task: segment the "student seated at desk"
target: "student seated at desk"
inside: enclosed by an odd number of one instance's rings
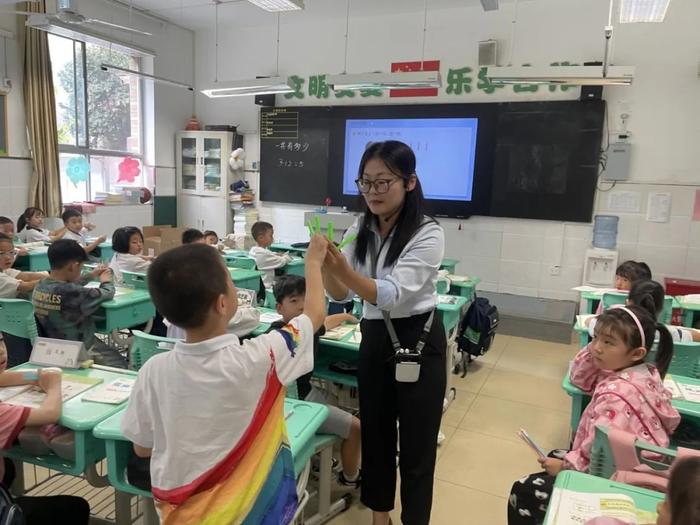
[[[115,290],[111,271],[108,267],[100,266],[85,276],[81,276],[82,267],[87,258],[86,251],[75,241],[62,239],[52,243],[48,250],[48,257],[51,270],[48,278],[41,281],[36,286],[32,297],[38,326],[41,333],[48,337],[83,342],[90,357],[98,364],[126,368],[126,361],[117,351],[98,340],[95,336],[95,323],[93,316],[104,302],[114,299]],[[99,287],[86,287],[87,282],[99,279]]]
[[[22,242],[20,238],[16,235],[14,222],[9,218],[4,216],[0,216],[0,233],[3,233],[8,236],[12,239],[14,244],[18,244]],[[27,255],[28,251],[24,248],[17,248],[19,253],[17,254],[22,256]]]
[[[508,506],[508,525],[542,524],[556,476],[561,470],[570,469],[584,472],[588,471],[596,425],[624,430],[635,435],[639,439],[660,447],[668,447],[669,437],[680,423],[680,415],[671,402],[671,394],[662,384],[673,354],[673,343],[668,330],[640,306],[613,306],[599,317],[593,341],[579,352],[572,364],[570,374],[571,382],[593,397],[581,416],[571,451],[553,451],[549,457],[538,459],[544,471],[529,475],[513,484]],[[655,364],[643,362],[645,357],[652,347],[657,330],[660,334]]]
[[[206,244],[206,241],[204,235],[199,229],[190,228],[185,230],[182,234],[181,240],[183,245],[191,244],[195,243]]]
[[[47,397],[37,409],[0,402],[0,448],[7,449],[11,447],[22,430],[28,428],[54,424],[58,422],[62,410],[61,389],[61,372],[43,370],[38,372],[38,381],[27,380],[22,372],[5,370],[7,363],[7,356],[4,346],[0,344],[0,387],[30,384],[36,384],[47,393]],[[14,502],[21,508],[27,525],[44,525],[48,523],[67,523],[79,525],[89,523],[90,508],[88,503],[82,498],[70,496],[54,496],[50,497],[18,497]],[[0,461],[0,479],[7,490],[15,479],[15,466],[7,457]]]
[[[14,246],[12,238],[3,233],[0,233],[0,298],[16,298],[22,296],[29,296],[39,281],[49,276],[43,272],[25,272],[12,268],[18,253]]]
[[[319,433],[336,435],[342,439],[341,450],[342,470],[339,475],[338,482],[342,485],[359,488],[360,482],[361,439],[360,422],[358,418],[330,403],[327,395],[311,384],[312,371],[296,379],[298,398],[304,400],[328,405],[329,413],[328,417],[319,429]],[[295,275],[281,276],[273,287],[277,312],[283,316],[283,321],[271,324],[271,329],[280,328],[302,313],[305,301],[306,286],[304,277]],[[359,323],[358,319],[346,312],[325,317],[324,325],[314,335],[314,355],[317,351],[320,336],[324,335],[326,330],[330,330],[346,322]]]
[[[26,243],[35,242],[52,242],[63,237],[66,231],[65,227],[52,231],[47,230],[43,228],[44,217],[44,213],[40,208],[32,207],[28,207],[18,219],[17,224],[17,234],[22,241]]]
[[[66,230],[62,239],[70,239],[75,241],[85,249],[86,253],[91,254],[97,249],[98,245],[106,241],[106,236],[101,236],[89,243],[87,243],[85,236],[96,227],[92,224],[88,223],[83,226],[83,217],[81,212],[73,208],[69,208],[64,211],[62,215],[62,219]]]
[[[115,230],[112,237],[112,247],[115,253],[110,263],[110,267],[113,273],[115,282],[119,284],[123,282],[122,271],[138,273],[146,273],[154,257],[142,255],[144,241],[142,232],[139,228],[131,226],[121,227]]]
[[[251,248],[249,254],[255,259],[257,269],[263,272],[263,281],[265,288],[272,288],[275,278],[275,270],[280,269],[287,265],[292,259],[288,254],[279,254],[272,251],[268,248],[274,243],[274,231],[273,226],[269,223],[260,221],[252,225],[251,234],[257,245]]]
[[[660,283],[652,280],[638,280],[633,283],[631,287],[627,298],[625,302],[626,306],[637,305],[643,308],[655,318],[663,313],[665,294],[663,287]],[[700,330],[672,325],[665,325],[671,335],[674,342],[700,342]],[[584,322],[588,327],[589,335],[593,336],[594,334],[597,317],[590,317]]]
[[[209,247],[188,244],[166,251],[154,261],[148,273],[149,290],[155,306],[167,318],[186,330],[186,342],[177,342],[172,351],[153,356],[140,370],[122,419],[122,433],[134,443],[134,451],[141,457],[151,457],[151,479],[153,495],[162,523],[266,523],[285,524],[290,523],[298,506],[292,459],[285,428],[284,400],[287,384],[313,369],[313,334],[323,325],[325,305],[321,271],[328,240],[317,234],[312,240],[306,263],[307,291],[304,313],[279,330],[242,342],[234,335],[227,333],[228,325],[237,308],[237,294],[223,259]]]
[[[700,525],[700,457],[689,457],[675,461],[672,467],[668,488],[665,500],[657,505],[658,515],[656,525]]]
[[[260,323],[260,313],[255,307],[239,307],[234,315],[229,322],[228,326],[227,333],[233,334],[240,338],[247,336],[257,328]],[[164,322],[167,327],[167,337],[174,339],[186,339],[186,330],[175,325],[164,319]]]
[[[631,260],[627,260],[619,265],[616,270],[615,281],[615,287],[617,290],[626,291],[630,290],[633,282],[640,280],[652,280],[652,274],[649,266],[645,263]]]

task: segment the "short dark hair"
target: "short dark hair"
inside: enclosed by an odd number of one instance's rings
[[[129,252],[129,245],[131,237],[136,234],[138,234],[143,242],[143,234],[139,228],[132,226],[127,226],[125,227],[121,227],[115,230],[112,237],[112,247],[115,252],[125,254]]]
[[[619,265],[616,270],[616,275],[629,280],[631,282],[639,280],[651,280],[652,276],[650,268],[646,263],[632,260],[627,260]]]
[[[76,209],[74,208],[69,208],[65,209],[62,215],[62,219],[65,224],[70,218],[77,217],[82,217],[82,213]]]
[[[273,294],[277,303],[280,304],[285,298],[296,295],[304,295],[306,290],[305,281],[304,277],[296,275],[285,275],[278,278],[273,287]]]
[[[263,235],[269,230],[273,230],[273,225],[267,222],[261,221],[257,221],[259,222],[254,223],[251,229],[251,234],[253,238],[256,242],[258,238]]]
[[[88,258],[84,248],[79,245],[76,241],[68,239],[61,239],[54,242],[49,246],[47,254],[51,270],[63,268],[69,264],[75,262],[86,262]]]
[[[0,216],[0,225],[5,224],[14,224],[14,222],[10,219],[9,218],[4,216]]]
[[[203,232],[203,235],[206,239],[206,237],[213,236],[217,238],[217,241],[219,238],[216,232],[212,230],[207,230]]]
[[[697,525],[700,521],[700,500],[697,496],[700,489],[700,457],[692,456],[675,460],[672,466],[667,494],[667,499],[670,506],[673,525]]]
[[[211,307],[218,297],[227,292],[227,282],[231,277],[220,255],[209,246],[197,244],[188,244],[168,250],[156,258],[149,268],[147,278],[149,291],[156,309],[169,321],[182,328],[195,328],[204,324]]]
[[[191,228],[185,230],[182,234],[182,244],[190,244],[195,242],[204,238],[204,234],[200,230]]]

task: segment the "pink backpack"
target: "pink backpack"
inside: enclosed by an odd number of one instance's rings
[[[667,463],[662,460],[664,456],[660,453],[649,450],[637,450],[637,439],[635,435],[619,429],[609,429],[608,436],[616,469],[611,480],[665,493],[667,489],[670,471],[670,463],[675,459],[693,456],[700,456],[700,451],[686,448],[678,448],[677,451],[667,450],[667,457],[671,460]],[[639,440],[639,445],[647,445],[647,444]],[[652,467],[649,463],[654,464],[656,468]]]

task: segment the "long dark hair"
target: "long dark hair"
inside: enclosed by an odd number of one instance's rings
[[[28,229],[33,228],[28,224],[28,220],[35,215],[40,214],[45,215],[43,211],[39,208],[35,207],[28,207],[18,219],[17,224],[17,231],[20,232],[26,227]]]
[[[425,201],[420,181],[417,177],[414,189],[406,192],[405,199],[397,219],[393,236],[383,266],[391,266],[399,257],[404,248],[423,222],[425,214]],[[390,140],[382,142],[375,142],[368,146],[361,159],[358,171],[358,178],[362,178],[367,162],[373,159],[380,159],[393,174],[403,178],[404,188],[408,185],[410,177],[415,175],[416,161],[415,154],[407,144],[399,141]],[[366,261],[370,236],[370,228],[373,224],[377,224],[378,219],[367,206],[365,199],[361,197],[364,214],[357,238],[354,256],[357,263],[362,264]]]
[[[632,311],[639,321],[644,332],[645,347],[649,354],[655,341],[655,337],[657,330],[659,334],[658,347],[655,358],[655,364],[661,377],[665,377],[671,362],[673,354],[673,342],[672,337],[665,325],[657,322],[645,308],[637,305],[628,305],[626,309]],[[642,339],[639,329],[631,315],[622,308],[611,307],[599,316],[595,328],[596,334],[603,333],[612,333],[620,337],[629,349],[634,349],[642,346]]]
[[[663,286],[658,282],[651,280],[639,280],[632,283],[628,297],[630,303],[641,307],[648,311],[655,320],[663,310],[665,297]]]

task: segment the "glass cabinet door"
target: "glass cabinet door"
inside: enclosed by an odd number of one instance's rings
[[[218,138],[205,138],[203,142],[203,162],[204,166],[203,181],[203,190],[206,192],[220,192],[222,187],[222,172],[221,168],[222,146],[222,140]]]
[[[197,142],[196,138],[181,138],[181,167],[182,171],[181,176],[181,190],[197,191]]]

